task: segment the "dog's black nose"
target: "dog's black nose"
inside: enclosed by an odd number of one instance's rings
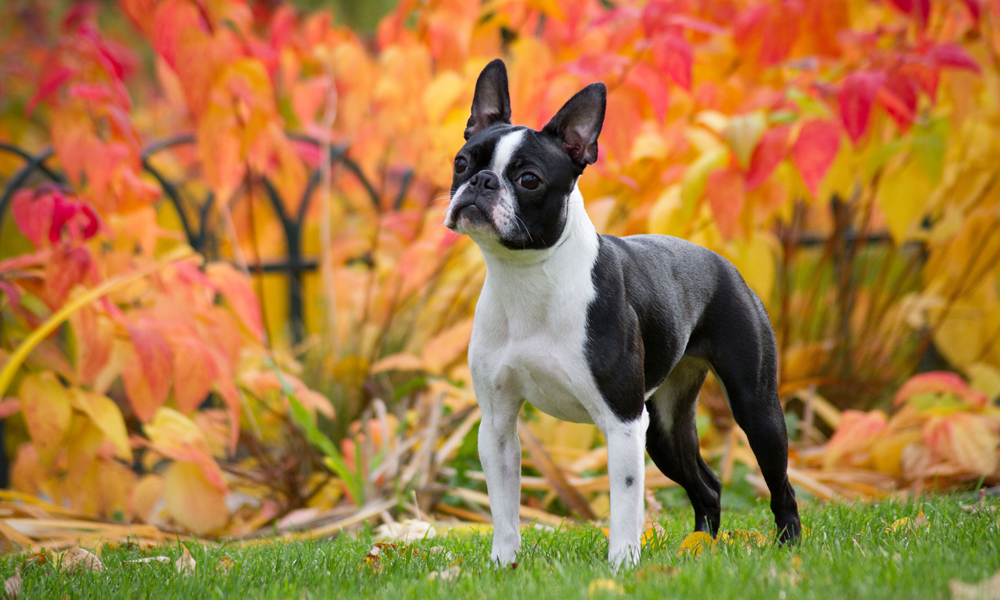
[[[498,175],[491,171],[486,170],[476,173],[469,181],[470,188],[481,190],[496,190],[500,189],[500,181]]]

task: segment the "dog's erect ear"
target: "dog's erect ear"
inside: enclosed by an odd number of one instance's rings
[[[495,59],[488,64],[478,77],[471,112],[464,134],[466,141],[478,132],[497,122],[510,124],[511,113],[507,74],[504,62],[500,59]]]
[[[566,152],[581,169],[597,160],[598,152],[598,138],[602,128],[606,107],[606,86],[602,83],[595,83],[586,87],[571,98],[557,113],[542,130],[561,141]]]

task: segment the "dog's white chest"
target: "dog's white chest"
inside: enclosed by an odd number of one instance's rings
[[[589,387],[589,382],[592,378],[581,347],[574,349],[544,332],[523,339],[513,340],[487,353],[496,357],[492,366],[485,365],[485,379],[496,389],[503,389],[505,395],[520,397],[542,411],[562,420],[592,424],[593,419],[587,408],[579,399],[581,387]]]
[[[527,268],[513,269],[487,255],[488,274],[477,308],[469,355],[469,360],[477,397],[508,401],[524,400],[546,413],[562,420],[585,423],[601,423],[607,410],[590,369],[586,353],[588,306],[595,293],[591,277],[591,268],[596,257],[596,235],[580,233],[574,252],[566,252],[550,261]]]

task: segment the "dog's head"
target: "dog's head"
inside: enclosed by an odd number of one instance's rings
[[[471,113],[465,133],[466,145],[456,154],[450,204],[444,224],[456,232],[470,235],[481,247],[498,245],[511,250],[543,249],[552,247],[561,238],[566,222],[570,197],[583,170],[597,159],[599,136],[605,115],[606,89],[603,83],[591,84],[572,97],[541,131],[512,125],[507,76],[504,63],[498,58],[487,65],[478,78]]]

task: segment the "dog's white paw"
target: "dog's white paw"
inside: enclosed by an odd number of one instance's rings
[[[609,550],[609,562],[616,571],[623,567],[628,568],[638,566],[640,558],[641,547],[637,544],[629,544]]]
[[[494,547],[491,553],[491,566],[500,567],[507,567],[516,561],[517,554],[520,550],[520,546],[510,546],[506,547]]]

